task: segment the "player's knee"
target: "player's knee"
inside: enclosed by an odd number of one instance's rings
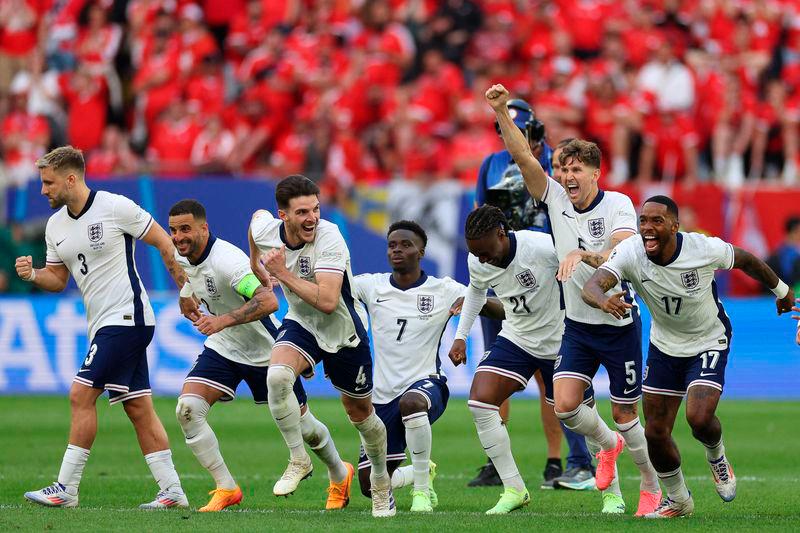
[[[189,438],[196,434],[199,429],[206,421],[206,417],[210,406],[204,399],[196,395],[183,395],[179,397],[176,407],[176,417],[186,437]]]
[[[352,424],[358,424],[365,421],[373,412],[372,400],[351,398],[343,395],[342,398],[342,402],[346,413]]]
[[[554,405],[554,411],[557,417],[562,421],[575,415],[575,414],[581,403],[580,401],[574,401],[573,399],[563,398],[556,398]]]
[[[292,393],[292,389],[296,378],[294,371],[290,366],[277,364],[279,365],[270,365],[268,369],[267,378],[268,393],[270,397],[281,398],[285,398]]]
[[[399,405],[400,412],[403,417],[420,412],[426,412],[428,409],[428,404],[424,397],[420,393],[407,392],[400,398]]]
[[[686,415],[687,421],[695,437],[699,434],[703,434],[710,425],[714,417],[713,413],[703,410],[687,410]]]

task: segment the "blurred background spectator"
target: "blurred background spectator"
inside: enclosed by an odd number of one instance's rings
[[[767,262],[772,269],[788,284],[792,287],[797,287],[800,282],[800,217],[790,217],[785,224],[785,235],[784,240],[781,244],[768,258]]]

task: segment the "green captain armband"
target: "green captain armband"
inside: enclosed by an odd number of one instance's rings
[[[236,288],[236,292],[243,296],[247,298],[252,298],[257,288],[261,287],[262,285],[254,274],[250,273],[245,276],[239,283]]]

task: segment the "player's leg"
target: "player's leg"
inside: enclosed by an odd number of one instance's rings
[[[555,415],[553,407],[546,402],[545,395],[545,386],[541,376],[541,372],[537,371],[534,376],[539,392],[540,416],[547,445],[547,458],[543,475],[543,481],[540,487],[542,489],[554,489],[554,479],[563,474],[563,468],[561,458],[561,446],[562,434],[560,422]]]
[[[399,467],[406,458],[406,447],[405,430],[399,408],[400,396],[386,404],[373,404],[376,413],[383,423],[386,429],[387,439],[387,472],[391,477],[392,490],[413,484],[413,472],[410,465],[406,467]],[[371,484],[369,480],[371,473],[371,464],[362,444],[360,451],[358,464],[360,488],[363,495],[371,499]]]
[[[415,382],[400,398],[399,406],[405,433],[405,440],[411,452],[411,467],[413,479],[412,503],[411,512],[430,512],[438,503],[438,498],[433,487],[433,479],[435,475],[435,464],[431,462],[432,439],[431,424],[440,417],[444,411],[449,395],[445,380],[437,376]]]
[[[326,502],[326,510],[341,510],[349,504],[353,479],[355,475],[355,469],[351,464],[342,461],[330,432],[326,426],[314,416],[307,403],[307,397],[302,383],[298,377],[293,388],[294,394],[301,407],[300,427],[303,440],[326,466],[329,480],[328,496]]]
[[[638,405],[641,395],[642,360],[640,323],[638,318],[631,328],[616,328],[617,332],[608,335],[601,354],[601,361],[608,373],[613,417],[618,431],[623,437],[627,449],[640,474],[640,495],[636,515],[642,516],[655,510],[661,498],[661,493],[656,472],[648,457],[646,437],[638,415]]]
[[[25,493],[25,498],[32,502],[47,506],[70,507],[76,507],[79,500],[78,496],[81,477],[97,432],[96,400],[105,391],[101,388],[95,388],[75,380],[71,386],[69,396],[71,411],[71,420],[68,445],[65,452],[56,482],[49,486],[39,490]]]
[[[685,362],[662,353],[651,344],[648,353],[648,358],[642,387],[644,394],[645,431],[648,447],[648,454],[652,464],[664,486],[666,494],[656,510],[645,515],[646,518],[666,518],[691,514],[693,510],[693,501],[686,485],[682,471],[680,454],[672,435],[676,415],[686,391]]]
[[[237,364],[223,357],[208,347],[199,356],[186,378],[176,406],[176,417],[184,435],[185,441],[199,462],[212,476],[215,482],[215,490],[211,491],[212,497],[208,504],[200,508],[200,512],[218,511],[241,502],[242,493],[230,472],[222,456],[217,437],[207,421],[207,415],[211,406],[219,400],[228,401],[235,399],[235,391],[242,378],[238,369]],[[266,369],[263,369],[265,379]]]
[[[401,464],[404,461],[395,459],[387,459],[387,471],[391,473],[392,485],[392,489],[401,488],[409,485],[413,483],[413,473],[407,470],[402,470]],[[372,498],[370,481],[371,471],[371,465],[362,447],[361,446],[360,453],[358,472],[359,487],[362,495],[368,498]]]
[[[716,489],[723,501],[730,502],[736,497],[736,479],[731,465],[725,454],[721,424],[715,413],[724,385],[724,372],[727,361],[728,350],[720,351],[709,351],[699,355],[689,365],[688,376],[686,416],[695,438],[705,445],[707,459],[715,482]]]
[[[370,481],[372,505],[372,516],[377,517],[390,517],[396,514],[395,502],[392,494],[391,479],[387,467],[387,431],[383,422],[376,412],[371,400],[372,382],[372,360],[368,340],[363,338],[357,347],[341,349],[337,354],[329,354],[324,357],[323,363],[326,375],[330,378],[332,385],[341,392],[341,401],[350,421],[357,430],[365,453],[371,464]]]
[[[300,482],[310,476],[313,470],[311,459],[305,448],[302,434],[300,405],[294,393],[294,385],[298,375],[312,376],[314,371],[313,366],[318,360],[320,351],[312,335],[298,324],[289,320],[284,320],[278,335],[279,341],[273,345],[270,363],[267,374],[268,401],[270,412],[290,451],[290,461],[284,473],[273,487],[273,493],[277,496],[287,496],[295,491]]]
[[[502,482],[495,467],[487,456],[485,464],[479,470],[477,475],[466,485],[469,487],[492,486],[501,486]],[[485,350],[487,352],[494,343],[502,327],[502,321],[491,319],[484,317],[480,317],[480,322],[482,330]],[[503,402],[500,406],[500,416],[503,424],[507,424],[510,418],[510,399]]]

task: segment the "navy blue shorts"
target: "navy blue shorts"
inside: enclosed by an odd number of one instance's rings
[[[384,423],[387,433],[387,461],[402,461],[406,459],[406,446],[405,429],[400,410],[400,400],[404,394],[411,392],[418,394],[426,399],[428,406],[428,418],[432,425],[445,411],[449,397],[449,390],[446,384],[446,377],[442,375],[435,375],[415,382],[402,394],[387,404],[373,404],[377,415]],[[361,446],[358,468],[361,469],[370,467],[370,462]]]
[[[500,375],[519,382],[520,384],[519,390],[524,390],[527,386],[529,381],[538,369],[541,373],[545,387],[545,399],[548,404],[553,405],[553,375],[555,361],[535,357],[508,339],[499,335],[479,363],[474,373],[488,372]],[[593,390],[591,385],[584,391],[584,402],[589,403],[593,397]]]
[[[143,396],[151,395],[146,350],[153,337],[155,326],[106,326],[99,329],[90,343],[89,351],[73,381],[90,387],[108,390],[109,395],[109,403],[112,404]]]
[[[278,332],[274,346],[285,345],[297,350],[309,362],[309,368],[302,375],[307,378],[313,377],[315,365],[322,361],[325,375],[336,389],[347,396],[354,398],[365,398],[370,396],[373,386],[372,361],[368,338],[362,338],[358,346],[351,348],[344,348],[335,353],[326,352],[319,347],[313,334],[308,331],[295,321],[289,320],[284,320]]]
[[[579,323],[569,319],[565,319],[565,329],[559,354],[556,361],[554,379],[573,378],[581,380],[590,385],[601,363],[606,368],[610,383],[610,397],[612,402],[620,404],[636,404],[641,396],[641,371],[642,367],[641,320],[637,313],[634,324],[619,327],[601,324],[596,325]]]
[[[268,366],[254,366],[236,362],[229,360],[210,348],[204,346],[204,350],[198,357],[183,383],[200,383],[211,387],[225,393],[219,401],[230,401],[235,399],[235,393],[237,388],[242,381],[246,382],[253,395],[255,403],[260,404],[268,403],[267,373]],[[298,401],[301,406],[305,404],[308,399],[299,377],[295,382],[293,390]]]
[[[730,349],[705,351],[693,357],[677,357],[666,354],[650,343],[642,388],[644,393],[683,397],[686,393],[689,387],[700,385],[708,386],[717,389],[722,392],[724,385],[725,369]]]

